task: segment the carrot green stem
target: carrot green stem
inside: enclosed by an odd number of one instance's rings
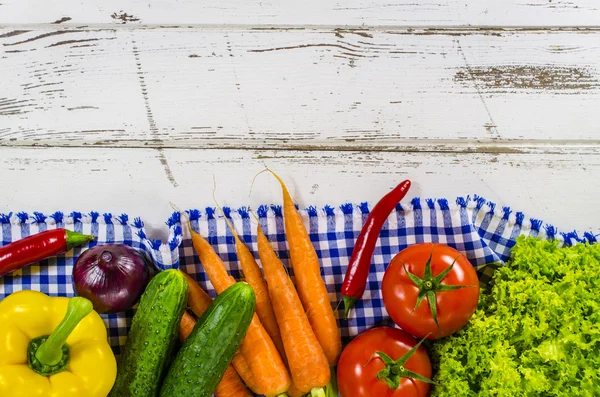
[[[44,336],[32,339],[28,349],[28,363],[30,368],[36,372],[47,376],[63,371],[67,368],[69,359],[69,350],[66,341],[72,332],[84,317],[86,317],[93,309],[93,304],[88,299],[81,297],[74,297],[69,300],[66,314],[59,324],[49,336]]]
[[[318,388],[313,388],[310,393],[310,396],[313,397],[326,397],[325,391],[323,387],[316,387]]]
[[[335,367],[331,367],[330,370],[331,371],[330,380],[329,384],[325,387],[326,397],[338,397],[338,394],[337,379]]]

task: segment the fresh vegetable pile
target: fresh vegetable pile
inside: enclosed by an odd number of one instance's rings
[[[0,303],[0,315],[4,309],[6,322],[0,326],[0,347],[12,353],[0,358],[0,389],[2,396],[22,396],[31,385],[39,396],[62,396],[70,383],[77,383],[72,389],[79,395],[121,397],[151,397],[220,396],[225,397],[250,396],[250,391],[269,397],[288,395],[292,397],[338,395],[333,374],[342,349],[341,335],[321,272],[319,260],[300,215],[283,181],[272,173],[281,184],[286,235],[296,281],[295,285],[258,224],[258,249],[263,271],[259,267],[250,251],[238,237],[232,225],[227,223],[236,239],[236,250],[248,283],[235,280],[209,242],[192,229],[189,217],[187,223],[195,250],[207,275],[219,296],[213,301],[192,278],[177,269],[158,271],[141,252],[122,244],[103,244],[84,250],[73,267],[72,277],[77,297],[60,301],[64,305],[68,301],[68,310],[61,325],[49,320],[38,325],[36,318],[20,319],[36,314],[34,308],[13,307],[13,301],[28,298],[35,307],[35,291],[17,292]],[[83,369],[72,366],[80,364],[79,355],[72,361],[69,352],[79,351],[74,335],[80,336],[90,318],[99,318],[97,314],[120,313],[136,307],[126,343],[117,366],[113,354],[106,358],[108,370],[99,372],[99,379],[90,381],[92,364]],[[43,232],[0,248],[0,272],[7,274],[35,262],[63,252],[94,238],[62,229],[50,232]],[[107,347],[106,329],[102,326],[99,339]],[[89,359],[103,358],[92,352]],[[73,375],[83,377],[82,381],[76,382]]]
[[[234,278],[211,242],[193,229],[188,214],[183,213],[198,263],[218,296],[213,300],[194,279],[181,270],[159,270],[143,252],[123,244],[100,244],[83,251],[73,266],[72,279],[77,298],[51,298],[37,291],[18,291],[0,302],[0,395],[9,397],[33,394],[41,396],[180,397],[188,396],[249,397],[256,395],[275,397],[342,397],[513,396],[600,395],[599,325],[600,246],[579,245],[560,249],[557,243],[533,238],[518,238],[510,263],[496,271],[490,291],[480,289],[480,280],[464,252],[440,243],[415,243],[393,253],[379,286],[386,312],[397,327],[378,326],[365,330],[344,347],[334,305],[344,304],[346,319],[363,309],[356,305],[363,297],[381,227],[409,190],[411,181],[404,181],[381,199],[361,225],[340,291],[343,302],[330,302],[318,253],[284,182],[274,172],[283,196],[282,216],[293,279],[257,221],[256,228],[258,262],[223,210],[243,276]],[[0,276],[93,240],[91,236],[58,229],[34,235],[0,248]],[[108,346],[106,329],[98,314],[135,312],[118,364]]]
[[[435,370],[433,396],[445,397],[476,396],[600,396],[600,245],[578,245],[558,249],[557,242],[520,237],[512,251],[512,260],[505,266],[495,271],[491,292],[482,294],[479,308],[467,326],[456,334],[433,344],[432,353]]]
[[[281,184],[284,202],[284,217],[292,264],[296,278],[295,286],[258,223],[258,249],[264,276],[250,251],[238,237],[232,225],[227,223],[235,238],[237,254],[248,283],[237,282],[228,272],[223,262],[208,241],[192,229],[189,218],[187,224],[195,250],[207,275],[218,295],[214,302],[191,277],[178,270],[162,271],[150,281],[141,298],[131,326],[124,352],[119,362],[115,384],[109,397],[210,396],[214,393],[219,397],[251,396],[250,391],[269,397],[282,396],[300,397],[309,394],[313,396],[337,395],[329,366],[335,366],[341,352],[341,337],[320,271],[320,264],[302,220],[283,181],[273,174]],[[86,264],[91,261],[91,265],[75,266],[74,275],[89,268],[106,278],[120,269],[109,265],[111,255],[98,249],[81,259]],[[140,274],[135,265],[128,265],[116,275],[117,279],[132,274]],[[183,345],[177,350],[173,347],[177,336]],[[114,289],[119,289],[123,283],[115,283]],[[105,292],[94,297],[111,295]],[[119,304],[105,304],[111,308]],[[110,300],[97,298],[99,302]]]

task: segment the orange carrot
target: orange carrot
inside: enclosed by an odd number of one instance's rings
[[[248,390],[233,367],[229,365],[224,374],[215,391],[216,397],[252,397],[252,394]],[[196,324],[196,320],[186,311],[184,311],[179,330],[179,338],[182,343],[188,338]],[[207,295],[206,295],[209,299],[211,298]]]
[[[179,339],[182,343],[187,339],[193,330],[193,329],[196,324],[196,320],[186,311],[184,311],[180,324],[179,333]]]
[[[248,247],[242,242],[230,221],[225,216],[225,220],[234,237],[236,246],[236,251],[245,277],[245,281],[253,288],[256,298],[256,312],[261,323],[275,344],[284,362],[286,362],[286,357],[284,348],[279,329],[265,280],[260,269]],[[217,203],[218,208],[223,212],[221,208]]]
[[[283,194],[283,205],[285,232],[289,245],[291,263],[295,276],[299,295],[313,330],[326,356],[330,366],[335,366],[341,353],[341,336],[324,281],[321,275],[319,260],[300,215],[296,208],[288,190],[282,179],[272,171],[268,170],[277,179],[281,186]]]
[[[199,257],[199,258],[208,277],[216,291],[218,295],[236,282],[236,281],[232,276],[228,274],[224,264],[221,259],[208,242],[204,238],[190,228],[190,231],[194,248]]]
[[[238,353],[233,357],[232,364],[236,371],[243,380],[246,385],[256,394],[263,395],[262,391],[261,391],[257,385],[249,365],[242,354],[238,350]]]
[[[294,384],[293,384],[287,392],[288,396],[291,397],[312,397],[312,393],[307,393],[301,390]],[[323,396],[322,389],[317,389],[320,391],[314,395],[317,397],[321,397]]]
[[[277,396],[285,393],[291,385],[291,379],[283,360],[276,347],[255,313],[239,350],[249,365],[257,388],[267,397]],[[222,292],[235,283],[235,279],[229,275],[221,259],[208,242],[199,234],[193,231],[188,218],[188,228],[190,232],[194,248],[199,257],[207,275],[218,294]]]
[[[182,273],[186,279],[188,286],[188,306],[192,311],[198,318],[205,312],[212,303],[212,299],[198,284],[195,280],[186,273],[182,272]]]
[[[217,386],[215,393],[216,397],[251,397],[253,396],[244,385],[238,374],[234,368],[230,364],[227,368],[220,382]]]
[[[293,381],[292,387],[288,390],[288,394],[303,395],[309,392],[313,393],[327,385],[330,379],[330,371],[328,361],[311,327],[297,292],[293,283],[262,230],[259,223],[257,227],[258,237],[258,251],[268,285],[268,290],[271,297],[278,325],[280,329]]]

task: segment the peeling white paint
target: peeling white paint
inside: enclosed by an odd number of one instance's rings
[[[125,2],[114,0],[92,0],[84,2],[77,0],[61,0],[60,5],[41,0],[4,0],[0,24],[44,23],[49,24],[60,20],[62,24],[110,24],[127,27],[143,25],[241,25],[319,25],[390,26],[394,25],[419,26],[591,26],[600,24],[600,7],[596,0],[435,0],[424,1],[386,0],[308,0],[300,2],[286,1],[257,1],[231,0],[218,2],[206,0],[169,0],[149,2],[144,0],[132,0]]]
[[[597,106],[600,94],[600,33],[517,31],[491,35],[480,32],[460,31],[442,32],[374,31],[349,34],[342,30],[270,31],[203,29],[104,30],[88,29],[65,30],[62,24],[58,28],[28,31],[14,36],[11,29],[0,30],[0,70],[4,79],[0,101],[0,144],[117,145],[121,146],[228,147],[307,147],[319,145],[384,148],[405,141],[522,140],[599,140]],[[547,51],[551,46],[576,47],[578,52]],[[81,43],[94,43],[93,47],[81,47]]]
[[[600,95],[600,8],[595,0],[503,0],[415,2],[311,0],[301,3],[169,0],[160,2],[130,1],[126,7],[114,0],[85,2],[65,0],[58,6],[42,1],[2,0],[0,18],[0,173],[3,177],[0,211],[82,211],[125,212],[145,218],[150,234],[161,231],[172,201],[182,208],[213,206],[212,181],[216,176],[220,204],[232,206],[280,203],[280,187],[266,175],[259,178],[250,197],[250,184],[256,173],[268,166],[284,177],[300,205],[335,205],[350,201],[376,201],[405,177],[414,181],[409,196],[453,198],[475,193],[566,229],[599,232],[600,207],[593,204],[600,193],[600,116],[597,111]]]
[[[214,175],[217,183],[217,196],[221,205],[236,207],[247,205],[281,204],[281,189],[269,174],[258,176],[250,196],[250,186],[255,175],[267,166],[282,175],[299,205],[338,205],[348,202],[376,201],[405,178],[414,181],[406,201],[415,196],[453,199],[470,194],[480,194],[500,206],[509,205],[534,217],[553,223],[562,230],[575,229],[599,233],[600,207],[590,201],[600,193],[600,156],[590,152],[586,154],[506,154],[408,153],[301,151],[207,150],[166,149],[163,153],[179,186],[175,187],[166,177],[155,150],[147,149],[57,148],[41,149],[0,147],[0,173],[3,177],[0,211],[81,211],[126,212],[133,216],[143,216],[150,228],[162,229],[164,221],[172,211],[169,201],[181,208],[202,208],[214,205],[212,193]]]

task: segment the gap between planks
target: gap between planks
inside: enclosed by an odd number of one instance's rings
[[[46,141],[12,140],[0,139],[0,147],[15,148],[93,148],[140,149],[224,150],[295,151],[317,151],[340,152],[356,151],[365,152],[415,153],[498,154],[568,154],[591,155],[596,156],[600,154],[600,140],[500,140],[496,139],[482,140],[409,140],[379,141],[373,142],[356,140],[344,142],[319,141],[305,142],[300,140],[278,141],[237,142],[227,138],[229,142],[212,137],[210,141],[182,142],[157,140],[103,141],[88,142],[84,141],[60,141],[50,142]]]
[[[600,25],[562,26],[510,26],[482,25],[472,26],[454,25],[450,26],[388,25],[259,25],[231,24],[191,24],[173,25],[151,24],[128,25],[116,24],[72,24],[6,24],[0,25],[0,29],[29,30],[54,30],[58,31],[67,30],[111,31],[156,30],[160,29],[171,30],[261,31],[338,31],[349,34],[363,32],[382,32],[404,34],[427,35],[456,35],[505,33],[538,33],[543,34],[551,32],[564,33],[564,32],[593,33],[600,31]]]

